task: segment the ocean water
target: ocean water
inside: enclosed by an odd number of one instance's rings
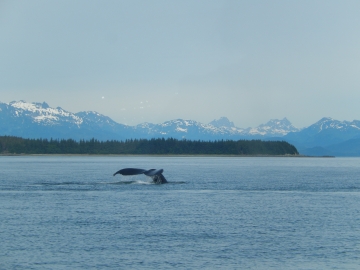
[[[193,157],[109,157],[30,156],[4,157],[0,158],[0,269],[247,269],[360,269],[360,158],[279,158]],[[169,184],[155,186],[147,176],[111,176],[115,172],[124,167],[162,168]]]

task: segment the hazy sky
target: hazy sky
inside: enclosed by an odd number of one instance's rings
[[[72,112],[94,110],[111,117],[115,121],[132,125],[144,122],[160,123],[164,121],[179,118],[196,120],[205,123],[225,115],[239,127],[254,127],[271,119],[287,117],[296,127],[308,126],[326,115],[339,120],[360,119],[360,1],[302,0],[296,1],[216,0],[193,0],[93,1],[89,0],[25,1],[0,0],[0,102],[23,100],[31,102],[46,102],[53,107],[61,107]]]

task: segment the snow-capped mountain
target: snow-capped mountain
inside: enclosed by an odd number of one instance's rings
[[[79,112],[75,114],[76,116],[80,118],[84,121],[89,123],[96,124],[99,126],[104,126],[108,125],[111,126],[115,126],[119,123],[117,123],[110,118],[94,111],[85,111],[83,112]]]
[[[333,119],[329,117],[325,117],[320,120],[312,125],[298,132],[290,133],[284,136],[284,139],[291,141],[295,141],[299,148],[306,148],[320,146],[327,146],[345,141],[351,139],[360,138],[360,121],[356,120],[351,122],[347,121],[341,121]]]
[[[0,103],[0,119],[1,123],[0,130],[0,135],[9,135],[18,136],[26,138],[48,138],[61,139],[65,138],[82,139],[89,139],[93,138],[104,139],[126,139],[121,135],[127,130],[127,126],[116,123],[109,118],[95,112],[82,112],[75,114],[67,111],[59,107],[55,108],[51,108],[47,103],[30,103],[23,101],[15,101],[8,104],[4,103]]]
[[[215,127],[222,128],[220,127],[230,128],[234,128],[235,126],[233,122],[230,122],[228,118],[226,117],[221,117],[220,119],[216,120],[216,119],[210,122],[209,124]]]
[[[247,134],[252,135],[259,135],[271,137],[274,136],[283,136],[291,132],[297,132],[300,130],[299,129],[293,126],[290,121],[286,118],[285,118],[281,120],[275,119],[269,120],[266,124],[262,124],[255,128],[250,128],[246,130]]]
[[[355,120],[351,122],[347,121],[340,121],[329,117],[325,117],[320,120],[307,128],[307,132],[314,134],[320,133],[321,132],[328,131],[332,130],[332,131],[336,130],[342,133],[348,133],[348,132],[356,134],[360,131],[360,122],[359,120]]]
[[[46,102],[40,103],[28,103],[24,101],[19,101],[17,102],[15,101],[8,104],[8,108],[10,108],[16,118],[26,118],[30,119],[34,122],[46,126],[57,125],[61,125],[62,123],[66,123],[78,126],[78,127],[82,124],[83,120],[79,117],[72,113],[66,111],[59,107],[55,108],[51,108]]]

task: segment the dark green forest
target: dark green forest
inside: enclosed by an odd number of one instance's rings
[[[96,154],[136,154],[163,155],[298,155],[297,149],[292,145],[284,141],[239,140],[237,141],[229,140],[207,141],[199,141],[170,139],[132,139],[124,141],[99,141],[95,139],[77,141],[70,139],[65,140],[41,139],[26,139],[18,137],[8,136],[0,136],[0,154]]]

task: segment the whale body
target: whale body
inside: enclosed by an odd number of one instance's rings
[[[163,184],[168,183],[166,179],[163,175],[163,169],[152,169],[148,170],[135,168],[124,168],[114,173],[113,176],[117,175],[115,174],[120,174],[126,176],[131,175],[135,175],[144,174],[152,178],[154,183],[157,184]]]

